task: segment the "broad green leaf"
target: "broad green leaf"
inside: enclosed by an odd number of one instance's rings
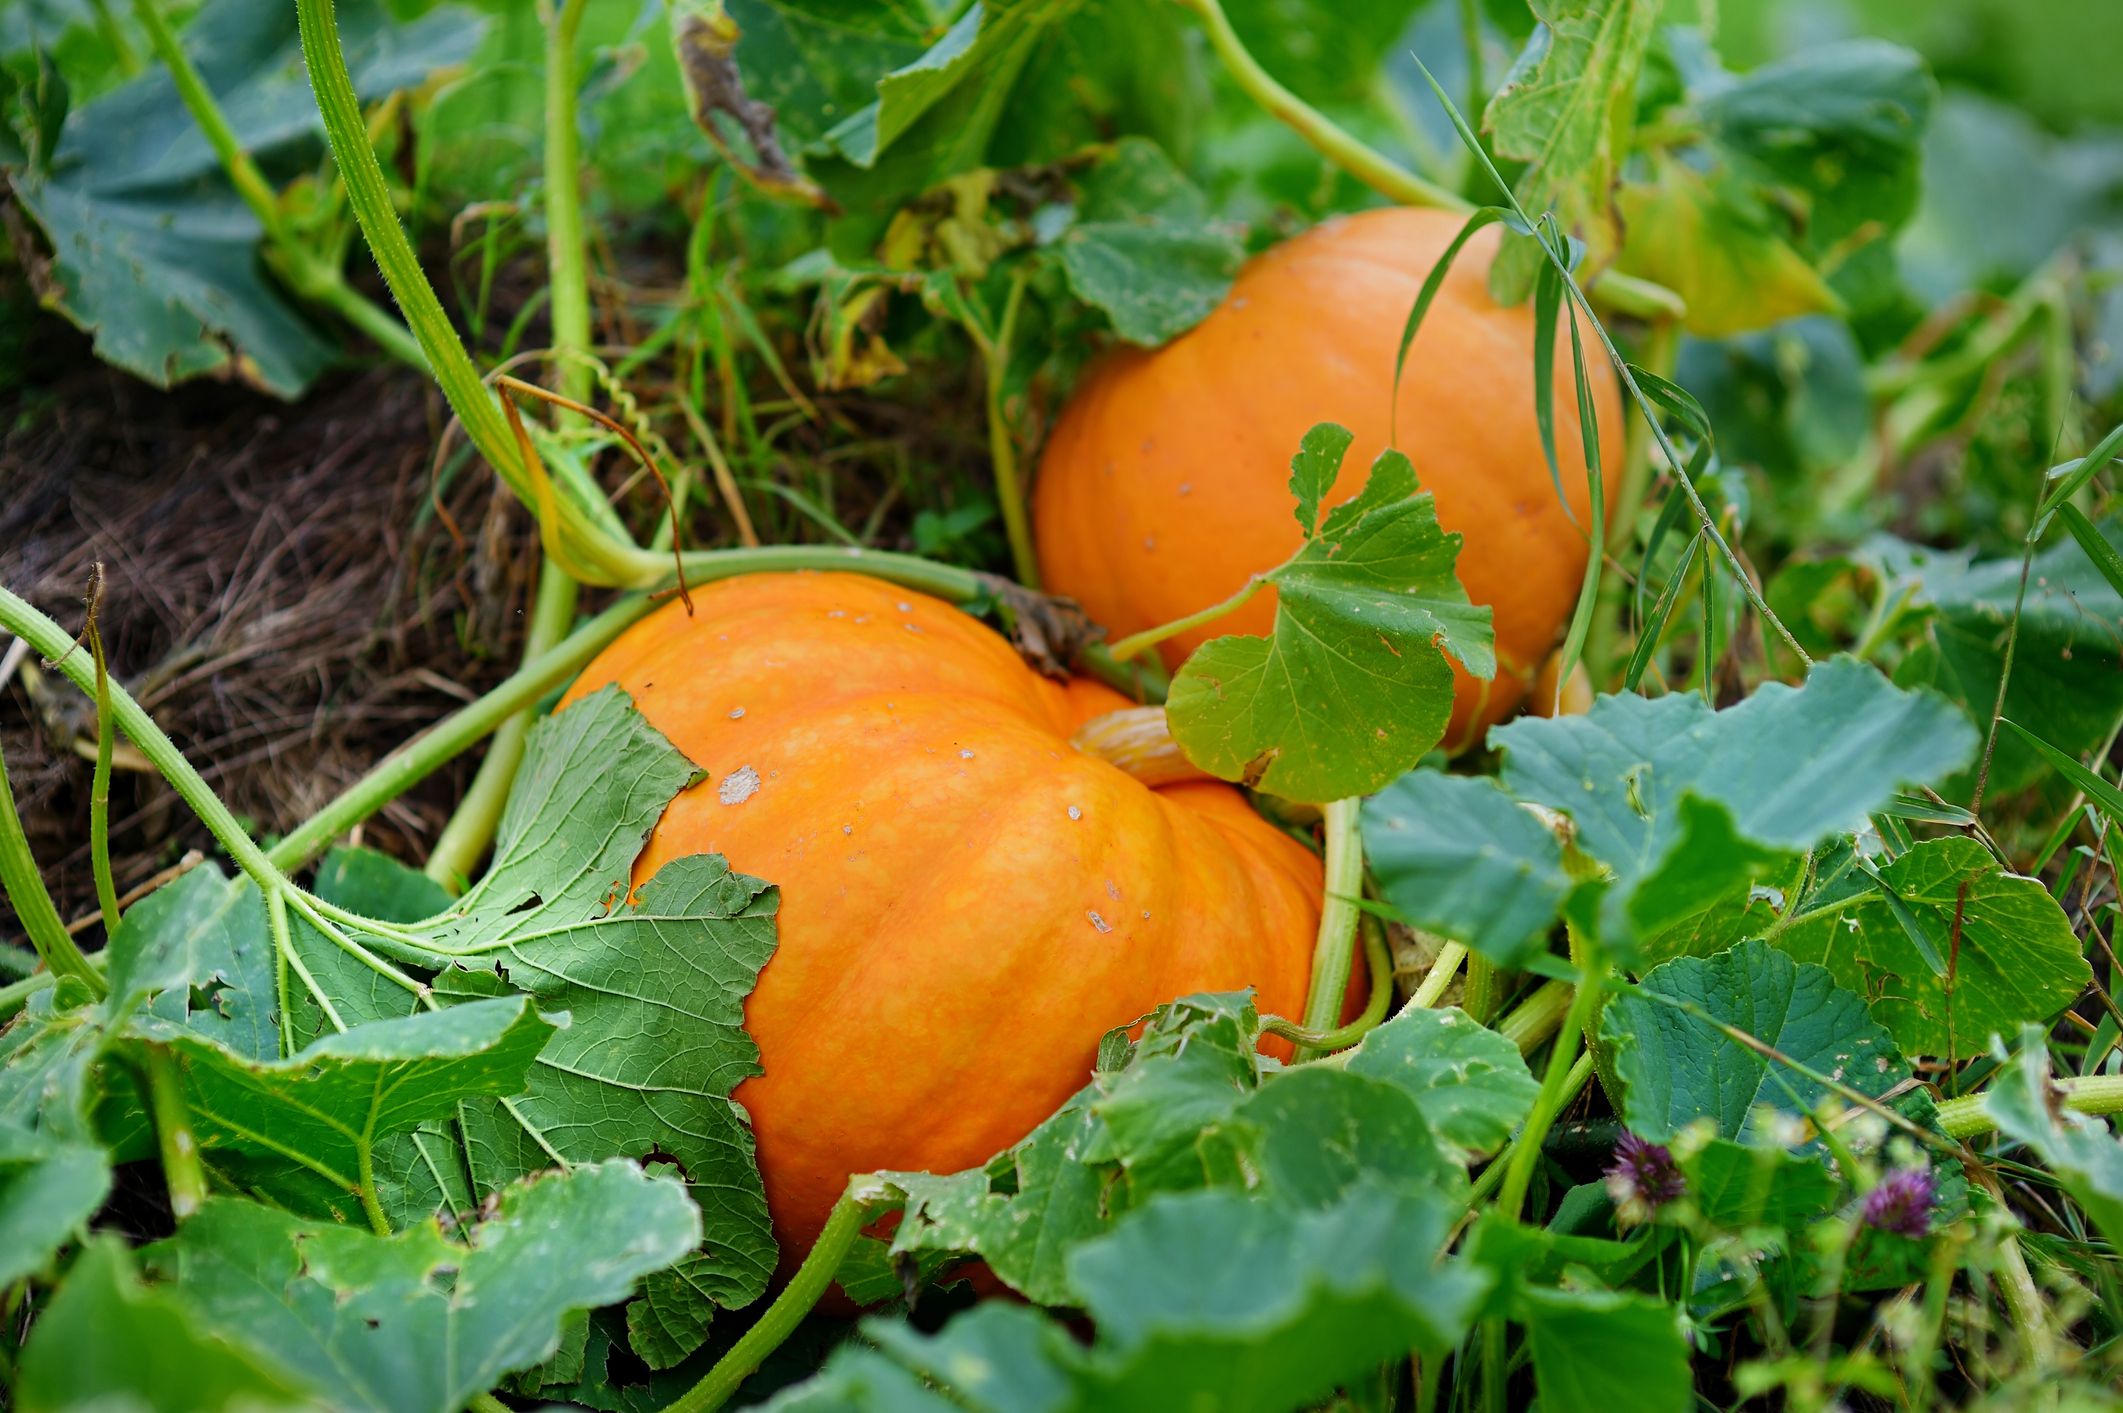
[[[2071,755],[2082,755],[2104,740],[2123,707],[2123,676],[2115,643],[2123,636],[2123,600],[2077,544],[2062,540],[2030,564],[2003,714],[2018,722],[2036,724],[2045,740]],[[1880,537],[1863,546],[1856,557],[1885,579],[1884,593],[1909,592],[1913,604],[1934,610],[1917,645],[1894,671],[1898,683],[1931,685],[1955,700],[1978,726],[1987,726],[1996,701],[2021,573],[2019,557],[1977,561],[1971,552],[1940,551]],[[2039,755],[2009,732],[2000,733],[1988,778],[1991,793],[2011,792],[2036,782],[2049,768]],[[2123,525],[2112,521],[2102,528],[2108,543],[2123,546]],[[1967,795],[1972,779],[1964,776],[1942,787],[1949,795]]]
[[[1708,1223],[1728,1231],[1766,1225],[1790,1228],[1827,1212],[1838,1197],[1838,1181],[1822,1164],[1793,1156],[1784,1149],[1763,1145],[1746,1145],[1721,1137],[1676,1156],[1687,1183],[1687,1196]]]
[[[672,1368],[701,1347],[707,1336],[717,1308],[716,1293],[718,1282],[709,1259],[695,1251],[670,1267],[644,1277],[639,1296],[626,1306],[626,1324],[629,1349],[653,1370]],[[580,1375],[580,1349],[574,1375],[555,1370],[552,1382],[568,1382]]]
[[[34,997],[14,1021],[0,1032],[0,1130],[37,1134],[58,1141],[93,1141],[91,1113],[105,1092],[105,1076],[97,1064],[107,1040],[100,1009],[89,1006],[87,992],[76,983],[62,982],[43,995]],[[68,1003],[62,1009],[55,999]]]
[[[1462,942],[1502,965],[1516,965],[1543,947],[1572,884],[1564,868],[1562,846],[1555,834],[1487,777],[1452,776],[1426,769],[1408,773],[1363,803],[1362,815],[1365,853],[1385,899],[1409,923]]]
[[[1312,1405],[1363,1372],[1414,1349],[1434,1357],[1464,1335],[1479,1305],[1487,1277],[1462,1263],[1436,1263],[1451,1217],[1444,1202],[1365,1190],[1324,1211],[1296,1212],[1220,1191],[1164,1198],[1075,1250],[1069,1265],[1097,1338],[1087,1349],[1058,1324],[1030,1310],[994,1303],[975,1306],[932,1335],[880,1319],[864,1322],[861,1343],[842,1345],[815,1379],[785,1392],[766,1406],[778,1410],[980,1410],[984,1413],[1064,1413],[1193,1408],[1268,1413]]]
[[[494,865],[452,912],[428,925],[434,947],[460,959],[434,980],[438,995],[461,1000],[520,992],[548,1013],[568,1012],[572,1022],[540,1054],[521,1099],[467,1103],[460,1115],[475,1190],[482,1193],[556,1163],[663,1156],[681,1168],[714,1236],[709,1265],[688,1268],[731,1309],[758,1297],[775,1265],[775,1251],[747,1118],[728,1096],[759,1068],[757,1048],[743,1029],[743,1003],[773,948],[777,894],[765,883],[732,872],[718,855],[674,859],[625,901],[633,861],[667,803],[697,772],[614,688],[606,688],[536,725],[500,828]]]
[[[360,1219],[352,1198],[377,1139],[453,1114],[459,1102],[478,1096],[508,1096],[522,1091],[529,1066],[556,1030],[521,997],[479,1002],[395,1020],[377,1021],[324,1037],[285,1061],[262,1062],[239,1057],[186,1029],[153,1022],[139,1027],[124,1044],[166,1048],[175,1058],[195,1134],[203,1148],[243,1154],[247,1181],[291,1207],[341,1219]]]
[[[1270,637],[1228,636],[1208,641],[1189,658],[1174,679],[1167,707],[1174,736],[1188,757],[1211,773],[1298,801],[1321,802],[1368,793],[1410,768],[1441,740],[1450,717],[1454,659],[1484,679],[1496,671],[1488,608],[1472,606],[1452,571],[1461,537],[1441,531],[1431,495],[1417,492],[1414,469],[1399,451],[1381,453],[1361,494],[1333,510],[1291,559],[1267,575],[1279,595]],[[1295,483],[1310,488],[1322,479],[1294,463]]]
[[[1808,251],[1825,253],[1853,239],[1874,240],[1894,234],[1915,210],[1920,190],[1921,144],[1937,89],[1922,59],[1909,49],[1874,38],[1812,47],[1701,91],[1695,98],[1696,111],[1718,147],[1768,184],[1802,195],[1801,229]]]
[[[1347,1067],[1351,1073],[1384,1081],[1410,1094],[1435,1134],[1471,1157],[1495,1151],[1517,1130],[1539,1089],[1516,1046],[1502,1035],[1476,1023],[1459,1009],[1409,1009],[1370,1032],[1350,1056]]]
[[[222,1413],[223,1409],[260,1413],[315,1407],[314,1399],[300,1395],[301,1381],[283,1376],[240,1346],[241,1331],[220,1329],[179,1292],[142,1286],[123,1242],[109,1236],[92,1242],[75,1262],[47,1309],[40,1314],[22,1359],[14,1406],[24,1413],[50,1413],[91,1408],[119,1413]]]
[[[1521,1292],[1514,1314],[1525,1326],[1543,1413],[1612,1413],[1621,1407],[1649,1413],[1683,1413],[1694,1406],[1693,1380],[1677,1311],[1667,1302],[1635,1294],[1531,1287]]]
[[[161,387],[208,373],[243,380],[282,397],[294,398],[329,364],[334,348],[266,277],[257,248],[262,230],[220,172],[218,162],[158,65],[71,115],[49,169],[13,173],[14,193],[49,241],[53,260],[37,269],[40,300],[95,336],[97,355]],[[322,128],[298,54],[294,9],[268,0],[215,0],[180,37],[242,147],[255,156],[291,152],[321,138]],[[373,0],[355,0],[337,9],[356,91],[368,99],[422,82],[435,68],[462,60],[477,42],[480,18],[445,6],[408,25],[392,22]]]
[[[1244,248],[1234,230],[1209,220],[1204,198],[1161,150],[1145,138],[1126,138],[1083,178],[1078,218],[1051,247],[1075,295],[1105,313],[1123,340],[1153,347],[1176,336],[1206,317],[1221,302],[1244,257]]]
[[[9,1126],[0,1126],[0,1286],[7,1286],[43,1270],[62,1244],[75,1238],[102,1205],[111,1188],[111,1165],[105,1150],[92,1143],[59,1139]]]
[[[152,1015],[193,1029],[242,1056],[262,1060],[279,1058],[282,1043],[275,1027],[276,1010],[274,958],[262,898],[247,881],[234,881],[210,862],[196,868],[127,909],[111,944],[113,1009],[122,1010],[154,993],[149,1009]]]
[[[1711,958],[1677,958],[1653,969],[1641,980],[1642,991],[1696,1008],[1693,1014],[1638,994],[1618,995],[1604,1007],[1599,1028],[1621,1090],[1616,1098],[1626,1125],[1641,1136],[1663,1143],[1700,1119],[1711,1120],[1715,1136],[1782,1147],[1763,1125],[1763,1110],[1804,1117],[1832,1093],[1824,1084],[1722,1032],[1716,1023],[1730,1025],[1793,1062],[1870,1097],[1882,1094],[1909,1078],[1910,1070],[1887,1031],[1868,1016],[1862,999],[1839,987],[1826,969],[1796,962],[1762,941],[1751,941]]]
[[[1985,1093],[1984,1110],[1997,1124],[2001,1134],[2032,1149],[2111,1242],[2123,1242],[2123,1144],[2103,1120],[2074,1112],[2058,1102],[2050,1079],[2048,1054],[2042,1029],[2028,1025],[2018,1035],[2019,1056],[2009,1059],[2001,1042],[1995,1049],[2005,1068]]]
[[[1085,1378],[1083,1407],[1150,1410],[1189,1406],[1274,1410],[1306,1405],[1358,1372],[1410,1349],[1434,1357],[1464,1334],[1484,1283],[1471,1269],[1435,1263],[1451,1220],[1446,1202],[1360,1190],[1325,1212],[1293,1212],[1225,1192],[1162,1198],[1100,1240],[1080,1246],[1070,1260],[1070,1276],[1100,1332]]]
[[[1972,838],[1946,837],[1923,841],[1877,872],[1888,893],[1857,874],[1811,897],[1772,940],[1796,959],[1826,967],[1841,986],[1869,998],[1871,1013],[1908,1053],[1965,1057],[1983,1051],[1992,1035],[2014,1035],[2023,1024],[2049,1021],[2079,995],[2092,975],[2064,911],[2039,880],[2013,874]],[[1908,915],[1898,919],[1892,905],[1898,898]]]
[[[451,1413],[513,1371],[545,1361],[557,1350],[569,1312],[623,1301],[641,1278],[682,1258],[700,1239],[699,1217],[679,1183],[615,1161],[529,1181],[506,1190],[492,1216],[455,1240],[431,1222],[386,1238],[337,1224],[311,1223],[243,1201],[212,1199],[173,1237],[147,1249],[144,1259],[218,1329],[228,1331],[285,1379],[335,1407],[394,1413]]]
[[[1519,204],[1533,217],[1551,211],[1588,243],[1592,260],[1601,262],[1614,244],[1616,226],[1610,198],[1634,121],[1636,81],[1660,10],[1651,0],[1532,0],[1531,8],[1540,24],[1489,101],[1482,120],[1497,156],[1527,163],[1515,186]],[[1501,302],[1516,303],[1526,296],[1545,257],[1531,238],[1510,240],[1491,269],[1491,285]]]
[[[1651,182],[1626,186],[1616,197],[1626,236],[1616,260],[1617,268],[1667,286],[1686,300],[1685,329],[1701,338],[1722,339],[1809,314],[1841,311],[1841,302],[1813,266],[1789,243],[1768,211],[1734,183],[1717,184],[1675,158],[1659,157]]]
[[[1599,905],[1601,937],[1626,965],[1638,939],[1672,927],[1780,869],[1789,854],[1858,828],[1903,785],[1936,780],[1972,758],[1978,741],[1973,729],[1948,703],[1931,694],[1900,691],[1862,663],[1842,657],[1818,665],[1801,688],[1770,683],[1736,706],[1715,713],[1695,695],[1603,697],[1583,716],[1523,720],[1492,730],[1490,742],[1504,752],[1502,786],[1516,797],[1565,812],[1574,821],[1577,847],[1612,871],[1613,879]]]
[[[342,846],[331,849],[318,867],[311,889],[319,898],[362,915],[388,922],[412,924],[447,911],[455,901],[450,891],[420,871],[374,849]]]

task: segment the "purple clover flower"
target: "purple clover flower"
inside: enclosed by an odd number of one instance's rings
[[[1662,1208],[1684,1195],[1686,1183],[1669,1149],[1624,1130],[1615,1147],[1615,1161],[1605,1174],[1605,1186],[1617,1209],[1617,1216],[1625,1225],[1648,1220]]]
[[[1871,1227],[1915,1239],[1924,1237],[1930,1230],[1931,1214],[1936,1201],[1936,1182],[1930,1170],[1924,1166],[1891,1170],[1866,1196],[1861,1209],[1862,1221]]]

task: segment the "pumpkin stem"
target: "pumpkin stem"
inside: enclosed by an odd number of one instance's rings
[[[1155,787],[1187,781],[1216,779],[1186,758],[1171,735],[1164,706],[1141,706],[1114,710],[1087,720],[1073,735],[1070,742],[1081,751],[1105,761],[1147,786]]]

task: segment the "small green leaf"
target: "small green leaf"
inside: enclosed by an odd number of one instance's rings
[[[1593,260],[1602,260],[1613,245],[1616,225],[1610,197],[1634,121],[1637,78],[1660,10],[1651,0],[1531,0],[1539,26],[1489,101],[1482,120],[1498,156],[1527,163],[1515,190],[1520,205],[1533,218],[1551,210],[1588,242]],[[1492,268],[1491,286],[1500,302],[1515,303],[1525,297],[1546,257],[1532,239],[1509,241]]]
[[[1367,1034],[1347,1062],[1349,1072],[1389,1083],[1409,1094],[1437,1135],[1470,1157],[1493,1153],[1515,1132],[1531,1107],[1539,1088],[1517,1047],[1503,1035],[1476,1023],[1459,1009],[1409,1009]]]
[[[1643,1296],[1592,1290],[1529,1288],[1522,1292],[1513,1313],[1526,1327],[1543,1413],[1612,1413],[1621,1407],[1648,1413],[1683,1413],[1694,1405],[1689,1357],[1675,1308],[1667,1302]]]
[[[493,1216],[454,1241],[431,1222],[386,1238],[335,1224],[309,1223],[251,1203],[213,1198],[171,1238],[144,1252],[149,1268],[171,1280],[216,1328],[233,1333],[282,1377],[335,1407],[394,1413],[451,1413],[516,1370],[536,1365],[556,1353],[569,1312],[623,1301],[641,1278],[682,1258],[700,1239],[699,1216],[679,1183],[616,1161],[517,1184],[503,1194]]]
[[[1236,231],[1209,218],[1206,200],[1164,152],[1146,138],[1128,136],[1084,176],[1077,219],[1050,247],[1077,297],[1104,312],[1121,338],[1151,348],[1172,339],[1209,315],[1223,299],[1245,255]]]
[[[1173,683],[1167,709],[1175,738],[1189,758],[1211,773],[1298,801],[1321,802],[1368,793],[1408,769],[1442,739],[1451,711],[1453,672],[1447,653],[1480,678],[1496,671],[1488,608],[1471,605],[1452,571],[1461,537],[1441,531],[1429,493],[1416,494],[1413,468],[1399,451],[1381,453],[1362,492],[1336,509],[1290,560],[1267,576],[1279,593],[1271,637],[1226,636],[1203,645],[1185,662]],[[1329,489],[1332,481],[1300,466],[1294,479],[1303,506],[1308,488]]]
[[[2076,1113],[2055,1101],[2044,1034],[2037,1026],[2027,1026],[2019,1033],[2017,1058],[2009,1057],[2001,1043],[1994,1048],[2005,1069],[1985,1094],[1984,1109],[2005,1136],[2028,1146],[2051,1170],[2110,1242],[2123,1242],[2123,1145],[2103,1120]]]
[[[1809,314],[1840,311],[1842,303],[1814,267],[1786,239],[1772,216],[1735,183],[1717,184],[1675,158],[1659,157],[1651,182],[1626,186],[1617,197],[1626,235],[1616,267],[1670,287],[1686,301],[1685,329],[1701,338],[1722,339]]]
[[[1501,965],[1514,966],[1542,947],[1573,884],[1563,866],[1562,846],[1555,834],[1487,777],[1455,776],[1425,769],[1405,775],[1365,802],[1362,813],[1365,852],[1386,901],[1409,923],[1460,941]]]
[[[281,1376],[238,1346],[179,1293],[142,1286],[124,1243],[108,1236],[92,1242],[77,1259],[48,1308],[37,1318],[13,1393],[20,1413],[53,1413],[83,1409],[239,1409],[259,1413],[315,1407],[313,1400],[298,1393],[301,1382]]]
[[[1619,1106],[1630,1130],[1662,1143],[1700,1119],[1710,1119],[1716,1136],[1783,1147],[1763,1125],[1760,1110],[1805,1117],[1833,1091],[1786,1062],[1776,1060],[1722,1032],[1717,1023],[1729,1024],[1792,1061],[1869,1097],[1883,1094],[1909,1077],[1910,1071],[1886,1030],[1868,1016],[1862,999],[1839,987],[1826,969],[1797,963],[1764,942],[1752,941],[1710,958],[1676,958],[1649,971],[1639,985],[1646,995],[1624,994],[1610,1001],[1601,1014],[1601,1040],[1613,1049],[1613,1070],[1620,1085]],[[1651,998],[1684,1002],[1692,1013]]]
[[[7,1286],[43,1270],[63,1244],[75,1238],[102,1205],[111,1188],[111,1165],[106,1151],[92,1143],[63,1140],[9,1126],[0,1126],[0,1286]]]
[[[1333,423],[1321,423],[1310,429],[1302,439],[1299,452],[1292,458],[1289,487],[1297,502],[1296,517],[1308,540],[1317,533],[1319,506],[1333,487],[1354,436],[1348,429]]]
[[[1972,838],[1947,837],[1920,842],[1878,872],[1890,895],[1849,878],[1808,899],[1772,941],[1796,959],[1825,967],[1847,988],[1871,999],[1870,1010],[1908,1053],[1964,1057],[1982,1052],[1992,1034],[2013,1035],[2024,1023],[2047,1022],[2072,1002],[2092,978],[2081,945],[2062,909],[2040,880],[2014,875]]]
[[[1767,1224],[1789,1228],[1828,1212],[1839,1191],[1836,1179],[1822,1164],[1795,1157],[1784,1149],[1765,1145],[1746,1145],[1719,1137],[1677,1156],[1690,1199],[1707,1222],[1728,1232]]]

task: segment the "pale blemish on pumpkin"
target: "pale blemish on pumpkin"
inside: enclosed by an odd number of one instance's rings
[[[1109,933],[1113,930],[1110,924],[1095,910],[1089,910],[1086,915],[1088,919],[1095,929],[1101,933]]]
[[[718,800],[725,806],[741,805],[755,795],[761,787],[761,779],[755,767],[747,765],[725,776],[718,787]]]
[[[961,748],[958,754],[961,759],[970,760],[975,758],[975,753],[970,749]]]
[[[733,721],[741,719],[746,715],[746,709],[740,706],[731,710],[728,714],[728,718]]]
[[[1067,807],[1067,815],[1073,821],[1081,820],[1083,816],[1082,810],[1077,806],[1072,804]]]

